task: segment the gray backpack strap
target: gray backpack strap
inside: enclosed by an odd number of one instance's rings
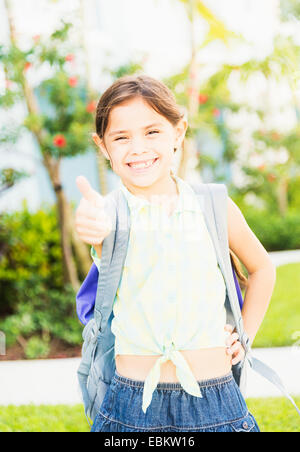
[[[97,290],[94,313],[94,317],[97,327],[97,334],[105,329],[106,325],[111,314],[113,304],[122,273],[124,262],[126,256],[129,238],[130,221],[130,217],[127,203],[120,189],[116,189],[108,195],[105,209],[112,220],[112,230],[109,236],[104,239],[102,248],[101,265],[99,274]]]
[[[98,353],[106,358],[101,361],[101,367],[105,363],[114,341],[113,333],[109,334],[109,328],[107,328],[107,324],[111,315],[113,303],[121,276],[127,248],[129,236],[129,213],[126,201],[120,191],[117,189],[108,194],[106,198],[105,209],[110,216],[112,223],[112,231],[103,241],[100,272],[99,272],[97,289],[94,312],[94,316],[85,327],[82,334],[84,341],[82,349],[82,358],[77,373],[79,384],[81,391],[87,420],[90,425],[89,417],[94,416],[94,401],[96,396],[102,401],[113,370],[113,366],[107,366],[100,369],[103,374],[97,385],[91,376],[91,369],[98,347]],[[99,333],[103,333],[101,344],[101,349],[97,346]]]
[[[227,222],[227,187],[223,184],[191,184],[197,195],[199,201],[204,212],[205,221],[213,243],[219,265],[226,283],[230,307],[234,320],[235,326],[245,350],[249,350],[249,339],[244,330],[242,318],[232,272],[228,243]]]
[[[227,197],[227,187],[223,184],[205,184],[212,204],[206,213],[211,217],[213,212],[215,223],[215,231],[212,227],[212,233],[215,240],[215,233],[217,233],[219,245],[216,248],[217,253],[220,260],[226,281],[232,311],[236,322],[237,330],[242,344],[246,353],[246,358],[249,363],[251,368],[272,383],[289,399],[296,409],[300,416],[300,411],[295,402],[286,389],[278,374],[274,370],[264,363],[253,356],[249,339],[244,329],[241,313],[233,277],[231,266],[228,240]]]
[[[241,342],[246,352],[250,350],[250,340],[244,329],[243,321],[232,271],[229,248],[228,237],[228,217],[227,213],[228,209],[227,205],[228,201],[228,194],[226,184],[205,184],[210,201],[209,203],[210,215],[214,217],[215,229],[217,245],[216,247],[219,255],[219,262],[226,280],[229,300],[237,331]]]

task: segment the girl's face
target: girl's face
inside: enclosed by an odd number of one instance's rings
[[[141,97],[136,97],[113,108],[110,113],[108,124],[103,141],[95,133],[93,136],[94,140],[106,158],[111,160],[113,171],[121,177],[123,184],[133,191],[149,191],[151,186],[153,192],[160,192],[169,187],[172,180],[170,176],[170,169],[173,164],[174,148],[181,146],[187,127],[187,123],[183,118],[175,127],[163,116],[157,112]],[[146,162],[146,167],[134,167],[135,162]]]

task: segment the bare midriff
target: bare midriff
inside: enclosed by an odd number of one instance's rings
[[[193,374],[198,381],[203,380],[221,377],[231,371],[231,356],[226,353],[226,347],[218,347],[216,348],[209,348],[193,350],[179,350],[187,362]],[[117,372],[121,375],[128,378],[144,381],[156,361],[161,355],[124,355],[115,356]],[[160,382],[179,382],[176,373],[176,367],[170,359],[160,365]]]

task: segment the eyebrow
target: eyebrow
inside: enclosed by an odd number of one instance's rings
[[[117,130],[119,131],[114,131],[108,134],[109,137],[115,135],[123,133],[127,133],[129,131],[125,130]],[[145,130],[152,127],[163,126],[163,124],[158,122],[159,123],[154,123],[144,127],[143,129]]]

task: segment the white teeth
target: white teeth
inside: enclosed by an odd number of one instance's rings
[[[152,165],[156,159],[154,159],[145,163],[140,163],[136,164],[132,163],[129,165],[134,168],[146,168]]]

